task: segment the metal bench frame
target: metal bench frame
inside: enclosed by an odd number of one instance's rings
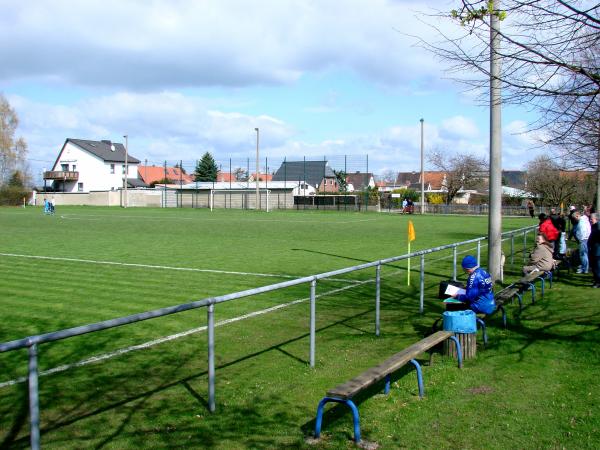
[[[373,379],[364,383],[346,398],[339,396],[331,395],[331,392],[345,384],[340,385],[327,393],[318,404],[315,425],[315,438],[319,438],[321,432],[323,412],[326,404],[331,402],[344,404],[349,407],[353,416],[354,441],[358,444],[361,440],[360,421],[358,408],[352,399],[356,394],[380,381],[381,377],[373,377]],[[417,380],[419,392],[419,398],[423,398],[424,394],[424,387],[421,367],[419,363],[416,359],[412,358],[410,360],[389,369],[383,372],[385,381],[384,394],[389,394],[391,382],[391,375],[409,362],[415,367],[417,375]],[[460,344],[457,338],[450,332],[439,331],[438,333],[448,334],[445,338],[430,345],[422,349],[420,353],[430,350],[431,348],[447,339],[451,339],[454,343],[456,347],[459,368],[462,368],[462,353]],[[404,357],[403,353],[428,341],[427,337],[393,356],[380,365],[381,366],[392,361],[397,357]],[[378,367],[377,366],[364,372],[348,382],[346,384],[359,379]]]

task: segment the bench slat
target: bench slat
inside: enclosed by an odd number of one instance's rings
[[[382,363],[364,372],[351,380],[337,386],[327,392],[327,396],[334,397],[346,400],[351,398],[357,393],[363,389],[383,379],[388,375],[399,369],[417,356],[422,353],[453,335],[454,333],[450,331],[439,331],[414,344],[389,358]]]

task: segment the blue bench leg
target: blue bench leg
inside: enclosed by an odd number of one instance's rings
[[[488,342],[486,328],[485,322],[480,318],[477,318],[477,324],[478,322],[482,330],[483,337],[484,343],[484,347],[486,347]]]
[[[352,400],[347,400],[331,397],[324,397],[320,402],[318,406],[315,427],[315,438],[319,438],[320,436],[322,421],[322,417],[325,404],[329,402],[333,402],[346,404],[351,410],[353,415],[354,437],[354,441],[357,443],[361,441],[360,424],[358,409]]]
[[[519,310],[522,311],[523,307],[523,305],[522,294],[518,293],[514,294],[516,295],[518,300],[519,306]]]
[[[542,300],[544,298],[545,288],[545,279],[542,275],[542,277],[540,277],[541,283],[541,296]]]
[[[546,272],[547,279],[549,280],[549,287],[552,288],[553,280],[553,272],[551,271],[547,271],[549,272]]]
[[[385,379],[384,395],[385,394],[389,394],[390,390],[391,379],[391,375],[389,374],[388,374]]]
[[[417,377],[419,393],[419,397],[422,398],[424,397],[424,388],[423,383],[421,366],[420,365],[416,360],[412,359],[410,362],[415,366],[417,373]]]
[[[501,305],[499,305],[498,308],[501,312],[502,316],[503,326],[506,330],[507,327],[507,318],[505,308]]]
[[[532,295],[532,304],[536,303],[535,302],[535,294],[536,288],[534,283],[529,283],[528,286],[531,291]]]
[[[458,363],[458,367],[461,368],[463,367],[462,358],[462,352],[460,343],[458,339],[454,336],[450,336],[449,339],[453,340],[455,344],[456,348]]]

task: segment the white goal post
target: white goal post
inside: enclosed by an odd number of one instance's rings
[[[254,198],[256,202],[256,189],[210,189],[210,196],[209,204],[211,212],[215,207],[215,194],[222,194],[230,197],[228,198],[243,196]],[[261,188],[259,190],[259,197],[260,195],[259,204],[263,210],[262,200],[266,199],[266,212],[270,212],[270,197],[271,189]]]

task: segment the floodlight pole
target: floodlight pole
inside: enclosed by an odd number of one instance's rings
[[[421,129],[421,152],[420,154],[421,160],[421,214],[424,214],[425,210],[424,181],[424,119],[422,118],[420,119]]]
[[[493,281],[499,281],[501,276],[501,250],[502,241],[501,234],[502,228],[501,205],[501,173],[502,169],[501,124],[501,66],[499,24],[500,20],[496,12],[499,8],[500,0],[492,2],[492,9],[490,20],[490,123],[489,194],[488,246],[488,269]]]
[[[256,209],[260,211],[260,204],[259,181],[259,163],[260,165],[259,158],[259,128],[257,127],[255,128],[256,134],[256,181],[255,179],[256,185]]]
[[[125,166],[124,187],[124,200],[123,207],[127,209],[128,201],[127,193],[128,175],[128,135],[124,135],[125,141]]]

